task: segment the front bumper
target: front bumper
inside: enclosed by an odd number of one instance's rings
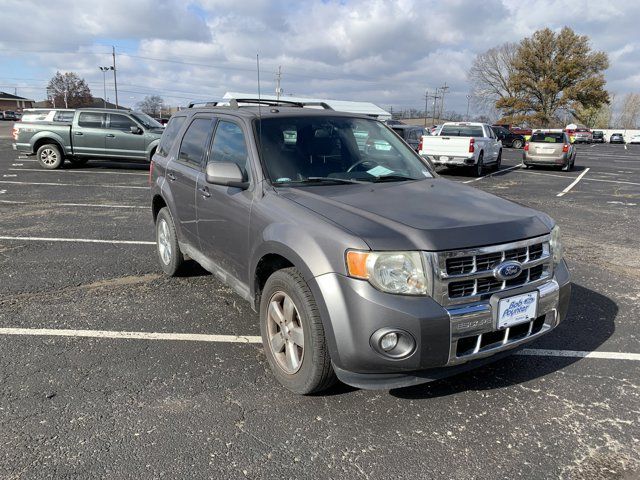
[[[335,371],[340,381],[359,388],[378,389],[398,388],[424,383],[455,374],[497,359],[515,349],[547,333],[557,326],[567,315],[571,288],[568,270],[564,261],[556,268],[553,278],[540,285],[508,289],[492,295],[488,300],[467,305],[443,307],[429,297],[415,297],[386,294],[375,289],[369,283],[335,274],[327,274],[316,278],[318,292],[314,297],[323,299],[319,304],[322,313]],[[497,305],[500,298],[535,290],[539,291],[538,317],[533,321],[513,328],[513,335],[508,329],[496,330]],[[370,344],[371,335],[379,329],[389,327],[408,332],[415,341],[415,348],[411,354],[401,359],[388,358],[374,350]]]

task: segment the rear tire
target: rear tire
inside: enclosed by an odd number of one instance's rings
[[[64,161],[63,155],[60,149],[57,145],[53,144],[45,144],[38,148],[36,155],[39,163],[42,168],[49,169],[57,169],[61,167]]]
[[[523,142],[519,139],[517,139],[512,142],[512,148],[518,149],[522,148],[523,144]]]
[[[179,246],[176,229],[168,207],[163,207],[159,212],[156,219],[156,246],[160,265],[165,274],[171,276],[175,276],[184,262],[184,258]]]
[[[566,164],[562,166],[561,170],[567,172],[573,169],[573,160],[568,160]]]
[[[478,160],[476,165],[474,168],[474,175],[477,177],[482,177],[484,174],[484,169],[483,152],[480,152]]]
[[[286,388],[295,393],[305,395],[323,391],[335,383],[336,379],[331,363],[322,322],[316,302],[309,287],[299,271],[292,267],[276,271],[268,278],[261,296],[260,309],[260,321],[262,340],[267,360],[276,379]]]
[[[496,172],[500,170],[501,164],[502,154],[502,150],[500,150],[495,164],[494,169]]]

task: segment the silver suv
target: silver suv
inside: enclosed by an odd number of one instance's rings
[[[169,122],[151,164],[152,207],[160,266],[169,276],[177,273],[188,256],[229,285],[258,311],[265,354],[275,376],[288,389],[303,394],[322,391],[337,379],[360,388],[394,388],[428,382],[490,361],[550,331],[566,317],[570,294],[570,281],[556,224],[547,215],[438,176],[427,163],[385,125],[372,118],[291,104],[245,101],[231,105],[187,109],[176,113]]]

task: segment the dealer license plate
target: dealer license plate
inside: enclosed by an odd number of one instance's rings
[[[525,322],[529,321],[536,318],[538,301],[538,291],[528,293],[500,299],[498,307],[498,320],[497,325],[498,329],[502,329]]]

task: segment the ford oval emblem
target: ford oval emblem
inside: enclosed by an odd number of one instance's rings
[[[496,267],[493,272],[496,279],[501,280],[509,280],[517,277],[521,274],[523,269],[521,263],[516,261],[508,261],[500,264]]]

